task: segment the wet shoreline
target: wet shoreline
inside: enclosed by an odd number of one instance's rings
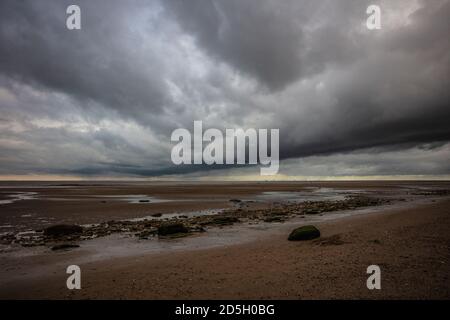
[[[160,197],[156,195],[126,193],[127,189],[122,189],[118,186],[113,186],[114,194],[94,194],[85,191],[84,198],[96,198],[95,205],[99,204],[99,199],[114,199],[107,204],[112,206],[112,210],[124,203],[129,208],[150,208],[163,204],[195,203],[207,208],[196,210],[171,208],[168,212],[143,214],[121,219],[101,220],[91,223],[79,224],[83,230],[75,234],[45,235],[46,228],[55,225],[68,223],[63,219],[49,218],[44,216],[25,212],[1,226],[0,240],[1,244],[0,255],[12,250],[18,250],[22,247],[30,247],[41,246],[47,250],[51,248],[70,249],[89,246],[92,240],[117,234],[121,237],[147,241],[167,241],[173,238],[202,236],[207,233],[213,233],[215,229],[225,229],[235,225],[268,227],[268,229],[277,224],[286,224],[297,219],[308,221],[313,217],[319,221],[324,220],[330,215],[342,212],[359,211],[363,208],[370,208],[408,201],[415,201],[432,197],[449,195],[448,183],[441,183],[437,189],[436,184],[402,184],[392,189],[348,188],[335,188],[327,186],[298,185],[296,189],[287,188],[279,190],[275,188],[255,189],[247,193],[237,184],[238,194],[221,194],[217,197],[210,197],[208,188],[204,193],[195,194],[195,198]],[[158,231],[162,224],[175,223],[182,224],[185,231],[162,237]],[[14,221],[36,221],[37,228],[16,228]],[[79,197],[80,189],[67,186],[61,186],[65,190],[61,197],[69,195]],[[34,198],[46,200],[35,191],[31,191]],[[20,199],[25,204],[30,203],[30,199]],[[218,204],[215,208],[208,208],[211,203]],[[72,202],[66,202],[71,206]]]
[[[292,228],[305,224],[314,224],[321,228],[325,225],[331,226],[360,217],[366,219],[393,211],[424,208],[432,204],[448,201],[449,197],[433,196],[410,199],[406,201],[394,201],[388,204],[365,207],[315,215],[297,216],[283,222],[267,222],[261,221],[257,223],[246,222],[225,226],[213,226],[204,233],[192,234],[186,237],[144,240],[125,233],[117,233],[87,241],[83,241],[81,247],[73,250],[53,251],[44,246],[16,249],[1,253],[2,260],[1,264],[4,271],[0,278],[0,283],[7,284],[17,281],[21,282],[48,276],[56,270],[64,270],[68,264],[77,264],[81,265],[92,264],[114,263],[123,258],[132,261],[141,257],[151,258],[153,256],[187,253],[193,251],[198,252],[232,247],[265,241],[271,238],[285,238]],[[320,238],[316,245],[326,244],[328,238]]]

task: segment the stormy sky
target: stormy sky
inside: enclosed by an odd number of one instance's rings
[[[172,164],[170,134],[177,128],[193,129],[193,120],[202,120],[205,128],[280,128],[280,177],[405,176],[450,177],[450,0],[177,0],[70,0],[1,0],[0,5],[0,177],[22,176],[115,177],[161,177],[196,178],[221,177],[242,178],[255,176],[260,170],[253,167],[176,166]],[[81,7],[81,30],[67,30],[66,25],[66,9],[72,3]],[[372,3],[381,7],[381,30],[368,30],[366,9]]]

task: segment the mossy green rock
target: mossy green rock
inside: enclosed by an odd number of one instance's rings
[[[309,226],[303,226],[293,230],[289,236],[288,239],[290,241],[294,241],[309,240],[314,239],[320,237],[320,231],[315,227],[311,225],[307,225]]]

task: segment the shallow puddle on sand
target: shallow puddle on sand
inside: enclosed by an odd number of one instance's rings
[[[276,191],[264,192],[252,198],[251,200],[271,202],[289,202],[298,203],[308,201],[326,201],[324,200],[332,201],[343,200],[349,195],[360,193],[363,191],[361,190],[341,190],[330,188],[312,188],[307,191]]]
[[[161,216],[157,216],[153,215],[136,218],[128,219],[122,221],[133,221],[135,222],[149,220],[169,220],[173,218],[191,218],[200,216],[211,215],[216,215],[224,211],[226,209],[224,208],[221,208],[217,209],[210,209],[191,211],[184,211],[180,212],[168,213],[161,214]]]
[[[7,199],[0,200],[0,205],[4,204],[8,204],[23,200],[33,200],[37,198],[37,192],[13,192],[15,193],[11,193],[6,196]]]
[[[157,203],[172,202],[177,200],[167,199],[163,199],[151,196],[146,195],[134,194],[128,194],[126,195],[111,195],[95,196],[92,197],[96,198],[102,198],[115,200],[129,202],[127,203],[140,204],[148,204]]]

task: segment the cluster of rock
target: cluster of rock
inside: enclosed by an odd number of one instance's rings
[[[238,214],[252,220],[262,220],[266,222],[282,222],[293,216],[298,216],[322,214],[322,213],[329,212],[347,210],[353,210],[362,207],[377,206],[390,203],[391,200],[385,199],[362,196],[350,196],[344,200],[330,201],[308,201],[297,203],[280,204],[272,208],[252,210],[238,210]]]
[[[102,237],[115,233],[129,233],[141,239],[148,239],[152,237],[178,237],[205,231],[205,227],[212,226],[220,227],[242,222],[262,221],[267,222],[282,222],[294,216],[302,216],[342,210],[349,210],[361,207],[374,206],[385,204],[390,200],[360,196],[351,196],[344,200],[334,201],[311,201],[296,203],[279,204],[273,207],[261,209],[249,209],[235,208],[224,211],[222,213],[192,217],[183,216],[175,217],[169,220],[161,218],[161,214],[155,214],[152,219],[111,221],[86,226],[70,225],[57,225],[31,232],[9,233],[0,237],[0,243],[7,244],[16,243],[26,246],[53,246],[54,250],[69,248],[77,246],[74,242]],[[232,202],[238,202],[237,198]]]
[[[446,196],[450,195],[450,189],[431,189],[429,190],[415,191],[411,193],[412,195],[431,196]]]

